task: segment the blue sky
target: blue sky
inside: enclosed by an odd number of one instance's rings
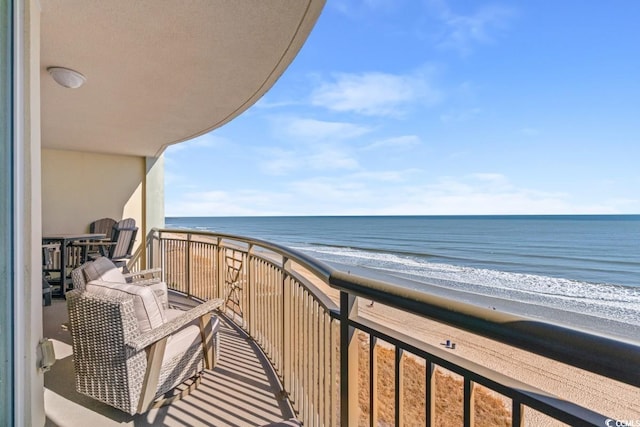
[[[170,147],[166,152],[166,216],[536,214],[640,213],[640,1],[557,0],[508,1],[328,0],[320,19],[296,59],[270,91],[257,104],[229,124],[197,139]]]

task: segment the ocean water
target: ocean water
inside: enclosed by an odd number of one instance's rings
[[[261,239],[285,245],[327,262],[370,268],[448,289],[463,291],[467,293],[587,315],[631,325],[640,325],[640,215],[561,216],[360,216],[336,217],[166,217],[166,228],[181,228],[222,232]]]

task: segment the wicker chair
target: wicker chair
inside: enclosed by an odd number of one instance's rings
[[[71,274],[74,289],[85,290],[87,283],[94,280],[99,280],[107,282],[126,283],[130,283],[142,286],[147,286],[151,288],[161,300],[164,308],[168,308],[168,291],[166,285],[159,276],[162,270],[158,268],[143,270],[135,272],[123,273],[120,270],[111,260],[106,257],[99,257],[92,261],[89,261],[81,265],[72,271]]]
[[[204,369],[212,369],[217,356],[217,332],[219,320],[210,313],[222,305],[222,300],[210,300],[187,311],[166,309],[156,292],[148,286],[94,280],[85,283],[84,287],[67,293],[67,301],[74,358],[74,366],[77,391],[130,414],[142,413],[153,407],[161,406],[181,397],[195,388]],[[184,382],[180,392],[173,390]]]

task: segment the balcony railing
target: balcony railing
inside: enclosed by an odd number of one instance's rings
[[[151,267],[162,267],[165,281],[171,289],[197,299],[224,298],[226,314],[256,341],[270,361],[281,382],[282,392],[287,395],[304,426],[378,425],[377,410],[380,401],[376,389],[379,373],[375,361],[379,341],[387,342],[394,351],[394,425],[407,425],[403,402],[405,391],[403,372],[408,353],[424,365],[425,385],[423,400],[425,425],[436,426],[436,366],[461,376],[463,387],[462,419],[465,426],[474,426],[474,395],[478,384],[511,400],[511,426],[524,426],[524,408],[528,407],[570,425],[604,426],[614,414],[603,415],[560,398],[406,335],[359,315],[356,300],[360,297],[428,318],[534,353],[640,388],[640,346],[600,336],[482,308],[426,294],[403,285],[399,280],[384,281],[335,269],[302,253],[277,244],[239,236],[179,230],[154,230],[147,242],[147,259]],[[369,360],[368,420],[363,420],[359,405],[359,355],[362,351],[359,341],[368,342]]]

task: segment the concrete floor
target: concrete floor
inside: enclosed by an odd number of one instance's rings
[[[71,344],[71,337],[65,326],[67,321],[66,300],[54,299],[52,305],[43,307],[44,336],[53,339],[57,360],[51,370],[45,374],[45,409],[48,427],[58,427],[88,426],[92,427],[111,426],[256,426],[272,425],[289,426],[299,424],[291,419],[294,415],[287,400],[280,397],[278,382],[269,365],[255,343],[223,317],[221,324],[221,357],[213,371],[206,371],[197,390],[183,399],[168,406],[150,411],[143,415],[132,416],[76,392],[75,388]]]

